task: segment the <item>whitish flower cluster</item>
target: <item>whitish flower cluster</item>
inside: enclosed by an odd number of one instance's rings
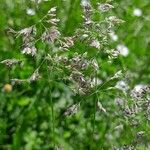
[[[113,8],[115,7],[107,3],[103,3],[103,4],[98,3],[98,9],[103,12],[106,12]]]
[[[123,75],[122,70],[119,70],[119,71],[115,73],[113,77],[111,77],[111,80],[121,78]]]
[[[21,65],[22,61],[15,59],[7,59],[0,62],[0,63],[6,65],[7,67],[11,67],[15,65]]]
[[[117,49],[121,55],[125,57],[128,56],[129,52],[129,50],[125,45],[119,44],[118,46],[117,44]]]
[[[117,82],[115,87],[118,89],[122,90],[123,92],[127,92],[128,89],[129,91],[129,87],[125,81],[122,80]]]
[[[110,34],[110,38],[114,41],[117,41],[118,40],[118,36],[116,35],[114,31],[110,31],[109,36]]]
[[[142,16],[142,10],[138,8],[135,8],[133,11],[133,15],[138,17]]]
[[[99,41],[94,39],[95,40],[92,40],[91,44],[89,45],[98,49],[100,48],[100,45]]]
[[[79,104],[75,104],[67,108],[63,115],[66,117],[77,113],[79,106]]]
[[[42,36],[42,40],[47,42],[48,43],[54,43],[55,41],[56,40],[57,40],[60,35],[60,33],[57,28],[57,27],[54,26],[52,27],[48,30],[44,32]]]
[[[23,48],[22,53],[25,54],[32,55],[32,56],[36,55],[37,50],[34,44],[34,40],[36,33],[36,29],[33,25],[32,27],[27,28],[20,30],[22,31],[17,32],[17,36],[22,36],[23,42]]]
[[[35,11],[33,9],[29,8],[27,8],[26,13],[31,16],[34,16],[35,15]]]
[[[45,42],[50,43],[54,43],[59,37],[61,35],[59,31],[58,30],[57,24],[60,20],[57,18],[56,17],[56,9],[57,9],[56,7],[52,7],[48,12],[46,16],[45,15],[45,20],[48,24],[52,25],[51,27],[46,29],[44,33],[42,35],[42,41]]]
[[[65,67],[68,73],[65,77],[68,80],[72,83],[71,86],[75,93],[86,93],[92,88],[94,84],[91,84],[94,79],[94,74],[89,76],[83,73],[87,70],[91,70],[91,73],[96,72],[99,67],[99,66],[96,60],[94,59],[88,59],[87,57],[87,53],[82,54],[74,53],[74,56],[70,57],[64,56],[66,57],[60,56],[56,56],[52,58],[53,57],[47,58],[52,62],[57,62],[57,64],[61,64],[61,67],[62,65],[64,69]]]
[[[132,98],[137,99],[142,99],[145,95],[146,92],[150,91],[150,86],[146,85],[139,84],[138,86],[137,84],[131,92],[131,94]]]
[[[130,90],[128,85],[123,81],[119,81],[119,83],[117,83],[116,87],[126,92],[126,95],[128,95],[128,99],[124,98],[117,98],[115,99],[115,103],[120,109],[125,118],[128,118],[130,124],[134,126],[136,126],[140,124],[141,123],[140,120],[141,114],[144,114],[144,118],[141,119],[148,119],[146,120],[150,121],[150,87],[149,85],[145,85],[141,84],[137,85],[132,89]],[[129,90],[128,91],[128,92],[125,91]],[[128,94],[129,93],[131,94]]]

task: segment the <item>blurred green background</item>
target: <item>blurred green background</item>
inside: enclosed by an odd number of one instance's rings
[[[113,147],[121,147],[124,145],[130,145],[135,138],[137,131],[145,131],[146,134],[143,140],[137,145],[136,149],[143,150],[150,150],[150,123],[146,121],[142,116],[139,119],[141,123],[138,127],[134,127],[129,124],[128,120],[123,117],[118,108],[114,103],[115,98],[123,95],[119,92],[113,91],[100,93],[98,98],[108,112],[106,114],[98,111],[95,112],[94,101],[94,96],[88,97],[76,96],[72,95],[71,91],[63,83],[55,81],[51,82],[50,89],[47,81],[42,79],[35,83],[14,86],[11,92],[4,92],[3,89],[6,84],[10,83],[9,78],[26,78],[32,74],[32,73],[39,64],[46,48],[42,45],[38,44],[40,57],[37,59],[27,56],[22,55],[20,52],[21,41],[8,33],[8,29],[11,28],[17,31],[35,24],[38,20],[44,16],[51,7],[57,6],[57,15],[61,20],[59,24],[59,30],[66,36],[71,36],[78,27],[82,21],[81,13],[80,0],[40,0],[0,0],[0,61],[7,59],[14,58],[24,60],[24,66],[13,68],[11,73],[4,65],[0,64],[0,142],[0,149],[5,150],[47,150],[51,149],[76,150],[85,150],[89,149],[96,150],[103,150],[113,149]],[[112,2],[115,8],[106,15],[115,15],[124,20],[125,20],[125,23],[116,28],[115,34],[119,37],[116,41],[111,40],[110,48],[115,48],[119,44],[123,45],[127,48],[129,53],[126,57],[122,56],[111,64],[103,62],[103,58],[100,58],[101,68],[100,78],[104,80],[113,73],[123,68],[130,73],[129,82],[130,87],[133,87],[138,84],[150,84],[150,10],[150,0],[116,0]],[[81,99],[85,99],[76,115],[65,118],[60,117],[60,114],[69,106],[80,100]],[[91,5],[96,8],[96,2],[105,2],[107,1],[91,0]],[[115,130],[114,128],[120,124],[123,125],[123,129]],[[140,16],[136,16],[135,11],[138,8],[141,12]],[[94,136],[93,133],[93,125],[94,127]],[[82,47],[77,47],[78,50]]]

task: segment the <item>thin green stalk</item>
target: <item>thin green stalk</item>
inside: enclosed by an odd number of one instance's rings
[[[96,117],[95,119],[96,115],[96,111],[97,99],[97,93],[95,93],[94,96],[94,109],[93,122],[93,139],[94,139],[95,125],[95,121]],[[97,71],[95,71],[95,77],[96,75],[95,83],[95,87],[96,89],[95,90],[97,91]]]
[[[95,122],[96,110],[96,105],[97,99],[96,101],[96,96],[94,96],[94,109],[93,122],[93,135],[94,137],[95,127]]]
[[[52,124],[52,136],[54,141],[55,131],[55,122],[54,109],[52,97],[52,87],[50,83],[52,76],[51,77],[53,69],[53,64],[51,67],[50,72],[48,72],[48,59],[47,62],[47,71],[48,77],[49,89],[49,93],[50,103],[52,116],[51,120]],[[54,150],[55,148],[55,140],[54,142]]]

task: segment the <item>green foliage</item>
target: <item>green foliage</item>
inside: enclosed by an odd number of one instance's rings
[[[107,12],[99,12],[97,8],[97,3],[103,1],[95,0],[91,0],[91,4],[94,12],[91,18],[96,22],[101,23],[100,29],[107,32],[102,34],[98,32],[95,24],[86,31],[92,38],[87,39],[81,36],[85,33],[85,26],[80,27],[84,20],[82,17],[83,13],[79,0],[46,0],[48,1],[40,0],[31,1],[19,0],[0,0],[0,7],[0,67],[0,149],[5,150],[42,150],[57,149],[72,150],[77,149],[81,150],[88,149],[96,150],[119,149],[131,149],[146,150],[150,149],[150,97],[149,93],[150,75],[150,54],[149,50],[150,46],[150,41],[149,32],[150,28],[149,24],[150,18],[150,4],[149,0],[136,0],[116,1],[106,0],[111,4],[115,7]],[[46,44],[39,40],[45,29],[49,29],[49,24],[39,22],[47,13],[50,8],[57,6],[56,14],[60,20],[57,25],[58,29],[61,33],[61,40],[63,41],[65,37],[78,35],[74,45],[67,51],[60,51],[56,54],[57,47],[53,45]],[[17,32],[36,24],[37,31],[35,47],[38,49],[36,58],[28,55],[21,54],[23,41],[21,37],[16,38],[10,29],[12,29]],[[82,70],[81,73],[86,76],[88,85],[95,84],[92,88],[87,85],[85,89],[81,87],[83,91],[80,94],[80,87],[74,89],[74,84],[69,80],[74,69],[66,67],[72,64],[74,58],[86,58],[91,63],[87,70]],[[115,16],[126,21],[119,26],[113,26],[113,33],[109,36],[107,29],[109,24],[102,21],[110,16]],[[22,61],[11,68],[2,61],[8,59],[16,59]],[[99,40],[102,47],[97,49],[88,43],[93,38]],[[130,54],[123,54],[115,57],[114,50],[118,49],[119,44],[121,50],[127,50]],[[67,57],[70,61],[65,64],[62,59],[56,62],[57,56]],[[138,93],[133,89],[138,85],[142,85],[143,90]],[[142,15],[136,16],[137,7],[142,11]],[[122,75],[116,78],[116,73],[122,69]],[[21,84],[15,84],[16,80],[10,79],[20,79]],[[96,70],[95,58],[97,63],[100,67]],[[139,93],[142,96],[140,100],[136,97]],[[107,36],[107,40],[105,41],[103,34]],[[37,81],[33,80],[36,74]],[[131,111],[137,111],[133,115]],[[119,86],[122,82],[118,81],[123,81],[123,85]],[[118,40],[114,35],[118,35]],[[34,9],[35,14],[32,15]],[[56,42],[57,46],[60,44]]]

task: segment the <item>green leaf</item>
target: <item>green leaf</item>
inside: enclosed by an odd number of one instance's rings
[[[29,104],[31,101],[31,99],[29,98],[21,98],[21,99],[17,101],[17,104],[21,106],[25,106]]]

